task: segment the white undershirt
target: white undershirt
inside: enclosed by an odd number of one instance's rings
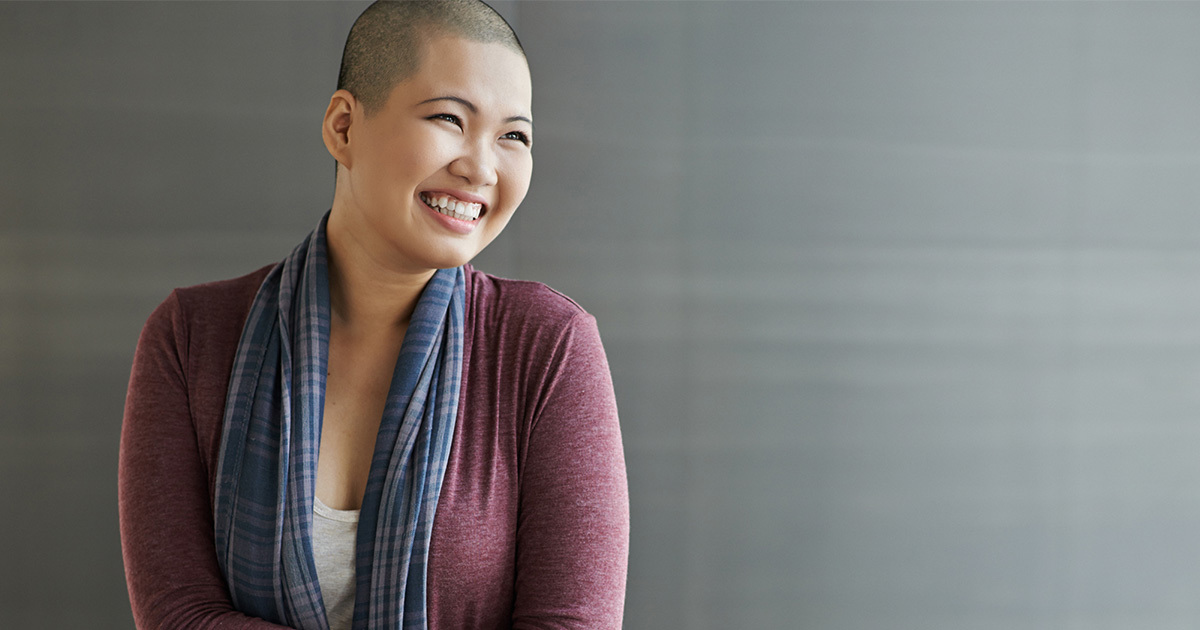
[[[356,538],[359,510],[338,510],[330,508],[314,496],[314,510],[312,540],[315,566],[322,596],[331,630],[349,630],[352,625],[355,599],[355,583],[356,579],[355,558]]]

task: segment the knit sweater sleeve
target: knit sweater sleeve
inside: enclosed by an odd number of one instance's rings
[[[517,535],[517,569],[513,628],[519,630],[546,629],[614,629],[621,628],[628,556],[629,516],[626,472],[611,376],[594,318],[580,309],[550,346],[552,353],[532,397],[533,405],[520,478],[520,498]]]
[[[192,418],[188,389],[188,334],[187,319],[176,291],[153,312],[142,331],[135,354],[124,413],[119,460],[119,505],[121,538],[128,588],[136,626],[140,629],[210,629],[265,630],[282,627],[235,612],[216,560],[209,481]]]

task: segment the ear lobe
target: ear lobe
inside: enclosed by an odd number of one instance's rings
[[[352,168],[349,147],[349,133],[353,111],[358,105],[353,95],[343,89],[335,92],[332,96],[328,107],[323,119],[322,130],[323,139],[328,151],[335,160],[344,167]]]

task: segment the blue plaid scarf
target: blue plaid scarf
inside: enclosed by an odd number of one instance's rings
[[[298,629],[329,630],[316,574],[311,540],[313,503],[324,404],[330,313],[325,232],[328,213],[313,233],[268,274],[256,295],[240,339],[227,396],[214,505],[215,547],[235,608],[246,614]],[[455,425],[462,366],[465,291],[462,267],[437,271],[421,294],[405,336],[391,384],[371,466],[357,531],[354,630],[426,629],[426,569],[431,531]]]

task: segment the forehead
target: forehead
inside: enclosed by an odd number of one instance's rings
[[[500,43],[486,43],[455,36],[434,36],[423,44],[420,66],[416,72],[393,88],[389,101],[399,100],[403,104],[411,104],[441,96],[455,96],[472,102],[483,112],[506,117],[518,114],[528,116],[531,108],[531,79],[527,63],[523,56]]]

